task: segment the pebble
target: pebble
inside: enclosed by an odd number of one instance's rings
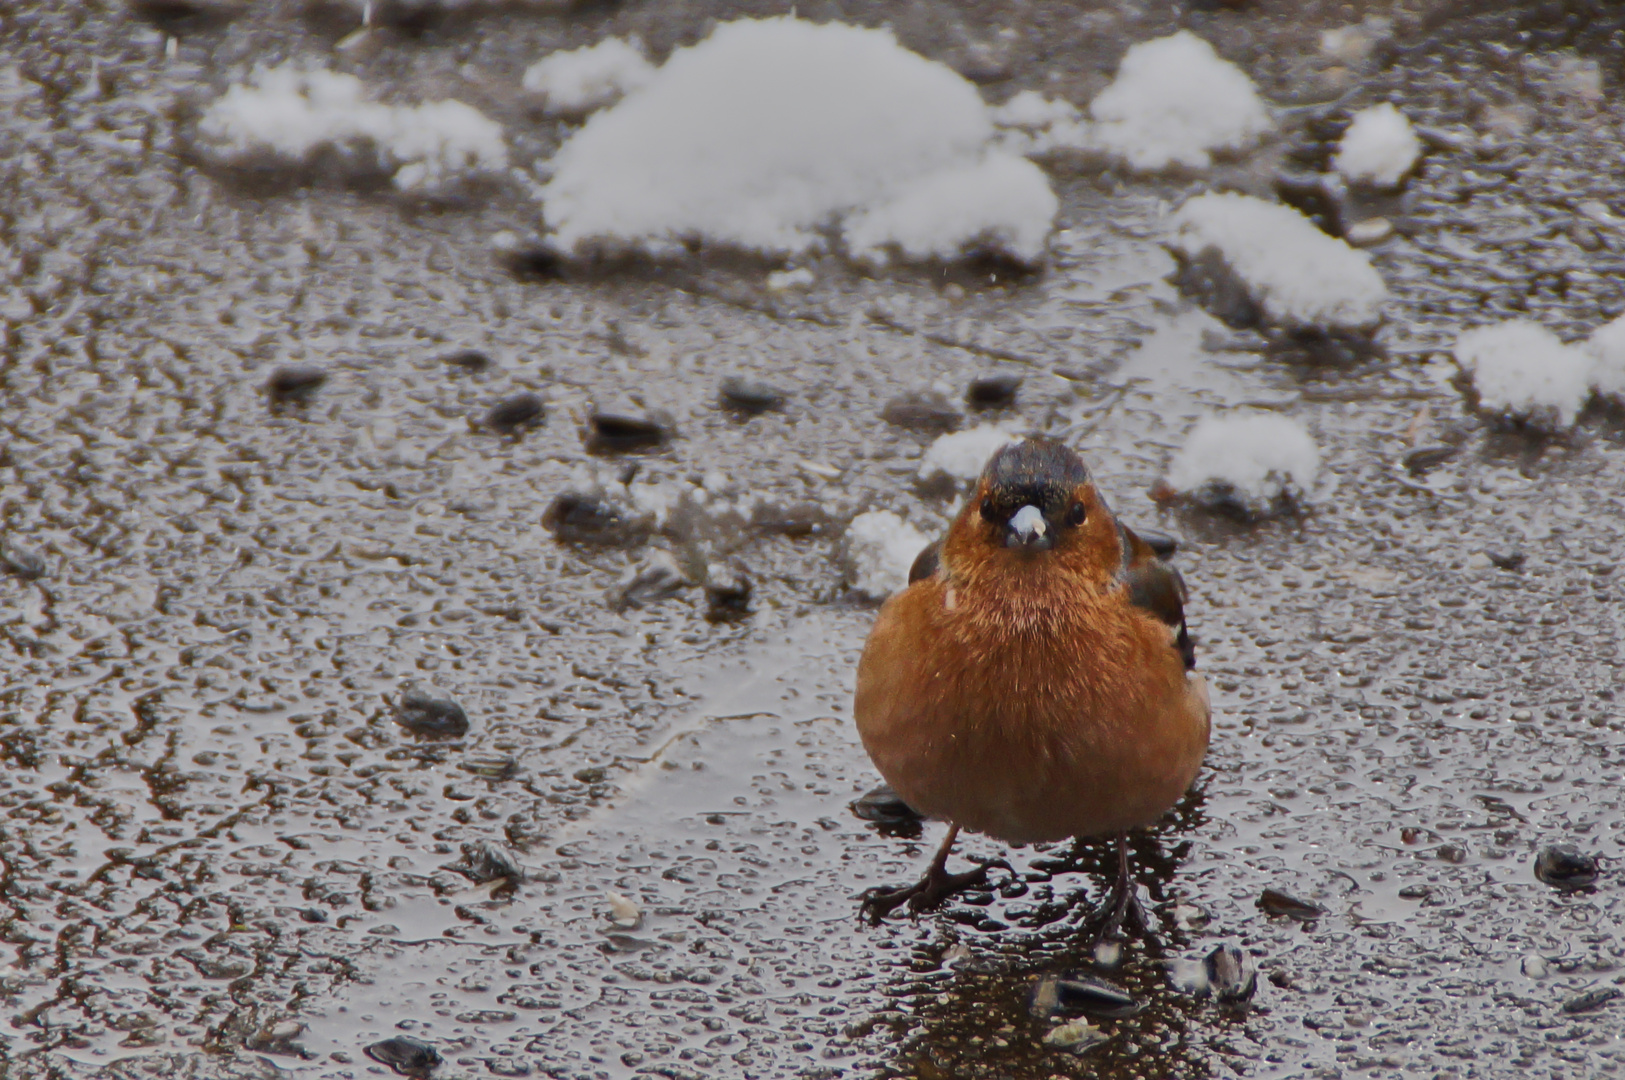
[[[605,895],[609,908],[608,919],[611,925],[619,930],[634,931],[640,928],[643,921],[643,912],[637,902],[622,894],[611,891]]]
[[[608,599],[612,609],[619,611],[661,601],[674,595],[690,582],[672,553],[662,550],[651,552],[641,565],[629,571],[619,584],[610,590]]]
[[[1257,972],[1250,956],[1233,944],[1225,943],[1217,947],[1204,958],[1203,966],[1209,988],[1215,999],[1223,1003],[1238,1004],[1249,1000],[1256,990]]]
[[[789,398],[786,393],[766,383],[740,376],[729,376],[722,381],[719,396],[720,404],[725,408],[747,416],[753,416],[783,408]]]
[[[526,875],[513,852],[503,845],[494,841],[482,840],[462,844],[462,860],[448,867],[479,885],[500,879],[504,879],[514,884],[523,881]]]
[[[1417,448],[1409,452],[1401,460],[1401,464],[1411,475],[1420,476],[1454,458],[1460,451],[1460,447],[1440,445]]]
[[[942,394],[935,392],[922,392],[902,395],[889,400],[881,411],[881,418],[892,425],[915,431],[943,433],[958,430],[963,418],[962,414],[948,402]]]
[[[1560,889],[1578,889],[1590,886],[1598,879],[1599,871],[1596,859],[1579,851],[1574,845],[1566,844],[1544,846],[1537,854],[1534,864],[1535,877],[1544,883]]]
[[[629,546],[644,541],[651,530],[648,520],[628,515],[613,505],[594,496],[571,492],[556,496],[542,516],[542,524],[559,542],[598,546]]]
[[[308,400],[328,378],[326,371],[314,365],[291,365],[274,369],[265,385],[265,390],[274,403],[302,403]]]
[[[1319,905],[1298,898],[1282,891],[1271,888],[1265,888],[1257,901],[1257,907],[1270,915],[1282,915],[1305,922],[1325,915],[1325,909]]]
[[[472,374],[486,371],[492,364],[492,360],[487,354],[478,350],[469,349],[456,351],[443,357],[443,362],[452,367]]]
[[[1001,374],[978,377],[970,383],[965,396],[966,404],[975,411],[1005,407],[1013,404],[1024,380],[1022,376],[1011,374]]]
[[[441,1063],[441,1057],[432,1046],[404,1036],[397,1036],[367,1046],[363,1051],[368,1057],[393,1069],[397,1074],[410,1077],[425,1077]]]
[[[523,429],[539,425],[544,418],[544,405],[542,399],[534,393],[524,392],[504,399],[490,409],[486,416],[485,423],[487,427],[502,434],[513,434]]]
[[[1566,999],[1560,1007],[1565,1014],[1577,1014],[1596,1010],[1625,993],[1617,986],[1602,986],[1590,989]]]
[[[470,726],[465,712],[459,704],[448,698],[438,698],[423,690],[412,689],[404,691],[396,710],[395,719],[401,725],[416,734],[439,737],[458,737],[467,734]]]
[[[638,416],[620,413],[594,412],[589,418],[586,448],[590,454],[630,453],[658,448],[668,440],[673,432],[655,416]]]
[[[47,570],[46,560],[36,552],[6,544],[0,544],[0,570],[25,580],[32,581],[45,577]]]
[[[707,604],[707,620],[714,622],[726,621],[748,615],[753,583],[744,565],[734,561],[710,563],[706,569],[705,593]]]

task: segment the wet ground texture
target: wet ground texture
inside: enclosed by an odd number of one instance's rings
[[[520,168],[546,160],[565,129],[532,116],[517,87],[524,67],[547,50],[637,33],[659,57],[751,4],[376,6],[380,26],[357,39],[358,5],[184,3],[17,5],[0,14],[4,301],[0,313],[0,940],[0,1048],[9,1077],[819,1077],[1592,1076],[1619,1070],[1625,717],[1618,690],[1625,426],[1600,409],[1560,440],[1495,427],[1469,410],[1440,351],[1460,326],[1524,314],[1575,337],[1620,312],[1625,230],[1618,174],[1625,47],[1612,5],[1322,4],[800,4],[801,16],[893,24],[904,43],[976,77],[996,101],[1023,87],[1087,101],[1129,44],[1190,25],[1250,72],[1282,114],[1275,142],[1206,176],[1152,180],[1060,166],[1061,230],[1042,274],[978,265],[864,276],[830,257],[806,292],[770,293],[762,264],[714,253],[671,264],[575,268],[493,254],[493,233],[535,234],[537,205],[517,180],[431,206],[331,169],[247,175],[203,167],[189,140],[200,107],[257,61],[341,62],[387,96],[461,98],[503,122]],[[1213,752],[1192,796],[1134,848],[1155,934],[1101,958],[1081,931],[1114,866],[1103,844],[1013,851],[1015,872],[925,918],[860,926],[856,894],[918,873],[942,829],[878,828],[847,807],[877,782],[849,726],[852,667],[874,609],[846,592],[839,535],[854,513],[892,508],[929,532],[947,521],[955,493],[915,485],[925,433],[880,419],[897,395],[935,389],[957,408],[973,379],[1022,376],[999,421],[1079,445],[1124,519],[1179,535],[1192,624],[1217,707]],[[1187,194],[1222,185],[1269,194],[1279,173],[1321,164],[1351,110],[1390,98],[1428,131],[1429,153],[1375,258],[1396,297],[1370,356],[1228,328],[1171,284],[1158,215]],[[1242,403],[1285,411],[1310,425],[1333,477],[1302,516],[1250,525],[1162,508],[1146,494],[1197,414]],[[1229,943],[1259,975],[1243,1003],[1198,993],[1203,958]],[[1363,51],[1329,58],[1318,35],[1373,14],[1391,19]],[[973,836],[963,855],[1002,854]]]

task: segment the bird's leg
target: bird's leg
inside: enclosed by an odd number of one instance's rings
[[[946,872],[946,863],[959,831],[959,825],[952,825],[923,877],[913,885],[890,889],[875,887],[865,891],[860,907],[859,918],[866,918],[876,926],[898,907],[906,903],[912,913],[918,913],[938,905],[954,893],[985,884],[989,866],[1009,866],[1001,860],[981,864],[974,870],[955,874]]]
[[[1131,876],[1126,833],[1118,833],[1116,840],[1118,859],[1118,875],[1104,906],[1106,918],[1097,937],[1100,941],[1121,939],[1123,924],[1130,919],[1143,931],[1148,926],[1145,914],[1138,897],[1138,890]]]

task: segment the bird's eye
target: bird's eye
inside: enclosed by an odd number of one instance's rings
[[[1073,503],[1068,511],[1066,520],[1069,525],[1075,527],[1081,525],[1084,521],[1086,517],[1086,510],[1084,506],[1081,502]]]

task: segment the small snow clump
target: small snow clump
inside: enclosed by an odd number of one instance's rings
[[[1413,168],[1421,152],[1421,142],[1407,117],[1391,103],[1384,103],[1363,110],[1356,114],[1341,139],[1333,163],[1336,170],[1349,182],[1380,188],[1395,188]]]
[[[281,163],[302,163],[320,148],[330,146],[367,155],[372,166],[391,172],[395,186],[402,191],[433,192],[472,174],[505,170],[508,159],[501,126],[466,104],[452,99],[411,107],[364,101],[362,81],[352,75],[322,70],[302,70],[290,64],[255,72],[247,82],[233,85],[207,109],[198,127],[206,149],[223,162],[250,165],[269,159]]]
[[[725,23],[698,45],[677,50],[643,89],[591,117],[552,159],[553,176],[542,191],[543,215],[558,247],[569,254],[594,241],[638,248],[655,255],[680,253],[690,241],[704,241],[771,255],[796,255],[823,244],[825,230],[847,218],[846,240],[869,259],[893,244],[914,258],[955,256],[965,246],[990,240],[1016,259],[1037,261],[1058,205],[1041,169],[995,145],[996,127],[977,89],[955,71],[900,47],[890,32],[781,17]]]
[[[1583,347],[1592,359],[1591,384],[1597,393],[1625,401],[1625,315],[1595,330]]]
[[[928,539],[895,514],[888,511],[869,511],[854,518],[847,530],[845,551],[853,587],[859,593],[872,599],[884,599],[907,584],[908,573],[915,559],[928,544]]]
[[[542,97],[550,114],[578,116],[614,102],[645,85],[653,78],[655,70],[636,44],[612,36],[590,47],[552,53],[529,67],[523,75],[524,90]]]
[[[1225,416],[1209,416],[1199,422],[1170,461],[1165,480],[1177,492],[1208,504],[1237,506],[1253,516],[1263,516],[1283,506],[1306,503],[1319,474],[1320,454],[1315,442],[1301,423],[1287,417],[1264,412],[1243,412]]]
[[[1292,208],[1244,195],[1211,193],[1192,198],[1174,216],[1173,247],[1191,259],[1210,249],[1217,252],[1271,321],[1293,327],[1318,327],[1337,330],[1370,329],[1379,321],[1388,290],[1366,254],[1320,231],[1307,218]]]
[[[1005,445],[1020,441],[1019,437],[992,425],[984,425],[974,428],[941,436],[926,449],[918,474],[923,481],[944,475],[958,481],[971,481],[977,479],[994,453]]]
[[[1172,35],[1134,45],[1124,55],[1115,80],[1092,101],[1088,110],[1094,122],[1087,132],[1088,144],[1121,159],[1137,171],[1155,171],[1178,165],[1195,169],[1209,166],[1213,150],[1242,150],[1273,128],[1272,120],[1247,74],[1221,58],[1206,41],[1184,29]]]
[[[1572,425],[1590,394],[1594,365],[1593,355],[1585,349],[1566,345],[1554,333],[1528,320],[1513,320],[1464,332],[1455,342],[1454,353],[1457,361],[1470,376],[1483,409],[1540,426],[1567,427]],[[1605,346],[1613,335],[1604,337]]]

